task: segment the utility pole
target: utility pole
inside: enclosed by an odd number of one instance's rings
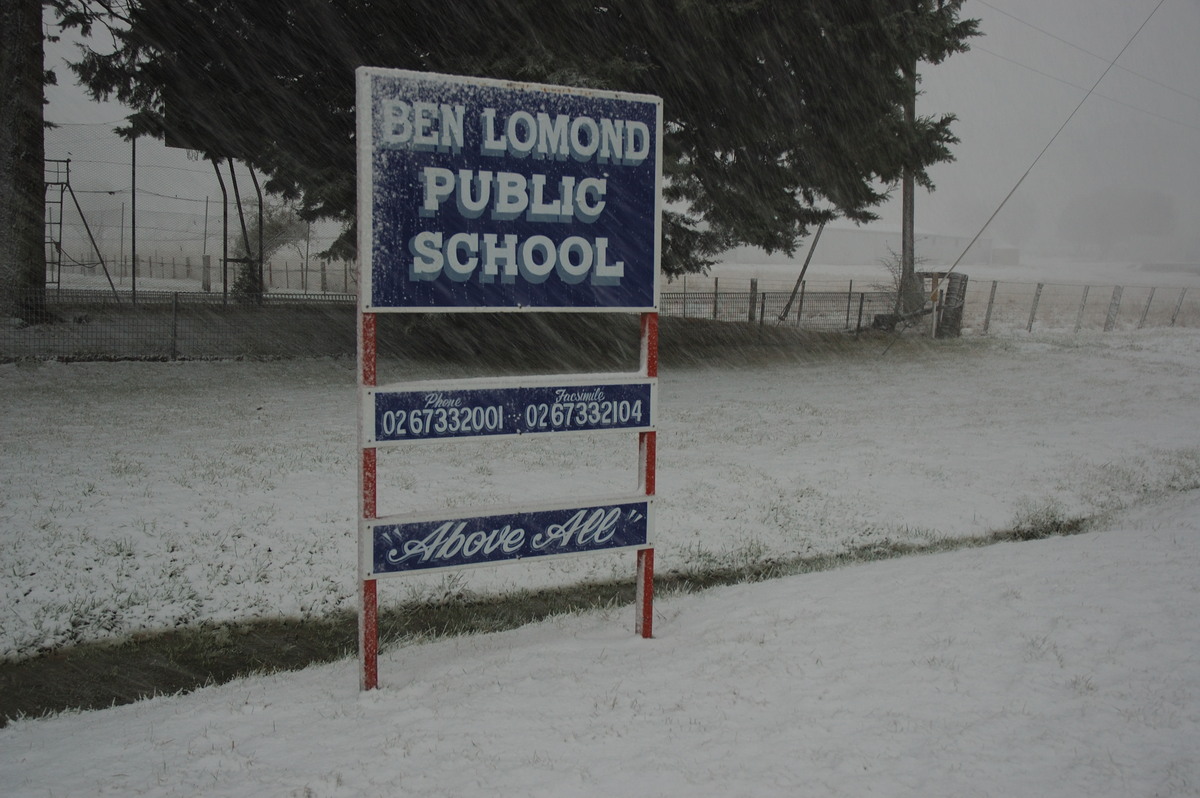
[[[137,304],[137,270],[136,223],[136,148],[137,137],[135,134],[131,139],[131,229],[130,233],[131,267],[131,287],[132,303]]]
[[[915,292],[915,183],[912,167],[906,166],[902,178],[902,223],[901,276],[898,301],[900,305],[897,311],[904,315],[920,309],[913,306]],[[915,101],[916,81],[915,63],[913,69],[908,75],[909,94],[905,98],[905,118],[906,128],[911,130],[915,120]]]
[[[901,271],[898,289],[896,312],[901,316],[919,311],[924,303],[915,275],[915,179],[911,165],[904,167],[902,178],[902,222]],[[905,73],[907,88],[904,100],[904,116],[905,128],[910,134],[914,130],[916,121],[917,63],[918,56],[914,53]],[[920,0],[913,0],[912,11],[914,17],[920,13]]]

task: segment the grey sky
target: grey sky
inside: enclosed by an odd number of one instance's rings
[[[983,224],[1127,43],[1129,47],[1043,156],[988,231],[990,235],[1029,247],[1061,247],[1062,227],[1092,205],[1101,211],[1095,224],[1119,232],[1131,223],[1102,217],[1125,205],[1134,217],[1148,211],[1171,212],[1177,220],[1170,235],[1152,237],[1136,231],[1157,229],[1146,221],[1131,227],[1126,246],[1145,249],[1148,257],[1200,259],[1200,236],[1194,223],[1200,206],[1200,47],[1200,2],[1189,0],[1119,0],[967,0],[965,14],[982,19],[983,36],[973,40],[972,50],[926,71],[920,113],[953,112],[959,115],[957,161],[934,169],[938,192],[918,198],[918,225],[927,229],[973,234]]]

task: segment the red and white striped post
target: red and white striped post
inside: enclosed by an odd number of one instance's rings
[[[653,636],[654,548],[638,549],[636,575],[636,599],[637,615],[634,632],[647,640]],[[658,378],[658,315],[653,311],[641,315],[641,371],[644,378]],[[656,462],[656,431],[639,432],[640,484],[646,496],[655,496]]]
[[[359,559],[360,604],[359,627],[360,690],[369,690],[378,688],[378,609],[375,579],[366,579],[363,572],[365,537],[361,532],[357,536],[360,543]],[[360,336],[360,407],[363,392],[377,383],[376,360],[376,314],[363,312],[360,308],[358,315]],[[361,452],[359,481],[360,491],[360,519],[364,521],[377,518],[377,450],[373,447],[362,447]],[[361,428],[359,434],[360,446],[365,437]],[[360,426],[364,423],[360,413]]]

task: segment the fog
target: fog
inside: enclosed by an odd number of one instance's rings
[[[980,19],[982,35],[971,42],[972,49],[939,65],[923,65],[918,114],[957,114],[955,161],[932,168],[936,192],[917,191],[916,225],[921,231],[968,238],[976,234],[1029,169],[1029,173],[985,231],[995,245],[1019,248],[1021,252],[1087,260],[1200,262],[1200,161],[1200,3],[1187,0],[968,0],[962,14]],[[115,103],[92,103],[74,81],[64,62],[77,54],[69,38],[46,47],[46,66],[56,70],[61,85],[47,88],[46,118],[61,127],[47,132],[47,158],[72,158],[72,183],[94,226],[116,238],[131,187],[130,146],[110,132],[129,111]],[[145,139],[138,143],[138,214],[147,221],[146,240],[139,229],[139,251],[184,251],[200,244],[205,198],[218,201],[221,192],[209,164],[188,160],[185,153]],[[894,229],[900,222],[899,191],[880,211],[878,227]],[[206,250],[219,248],[214,204]],[[185,224],[186,234],[150,230]],[[150,225],[153,212],[171,216]]]
[[[968,0],[964,14],[980,18],[983,35],[973,41],[971,51],[924,70],[919,114],[956,113],[956,161],[932,169],[937,192],[918,195],[917,225],[924,229],[960,235],[976,233],[1047,145],[1051,144],[986,231],[995,241],[1028,251],[1120,260],[1200,260],[1200,228],[1193,224],[1200,204],[1200,6],[1193,0],[1075,0],[1047,3],[1036,0]],[[898,220],[898,202],[886,210],[887,216]],[[1078,105],[1079,109],[1055,140],[1055,134]],[[1103,79],[1081,107],[1080,102],[1103,74]]]

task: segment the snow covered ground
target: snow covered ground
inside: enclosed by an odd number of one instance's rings
[[[1200,469],[1200,402],[1196,398],[1200,332],[1178,331],[1049,338],[970,339],[884,348],[879,340],[847,341],[791,358],[767,348],[722,353],[719,365],[673,367],[668,353],[688,348],[667,338],[660,388],[658,567],[662,570],[830,552],[876,543],[987,533],[1030,513],[1093,514]],[[277,362],[86,363],[0,366],[0,412],[5,420],[0,483],[0,656],[22,656],[64,644],[209,619],[318,614],[353,606],[356,466],[353,364],[345,359]],[[474,444],[468,441],[384,451],[380,467],[380,513],[497,505],[631,492],[635,482],[636,438],[624,434]],[[629,555],[609,555],[386,581],[381,601],[632,575]]]
[[[889,561],[657,601],[656,640],[634,638],[631,608],[554,619],[511,632],[388,649],[380,660],[382,690],[360,696],[353,661],[260,678],[104,711],[14,722],[0,732],[0,794],[7,795],[708,795],[1197,795],[1200,774],[1200,331],[973,339],[883,349],[874,340],[786,357],[748,350],[743,363],[664,366],[660,383],[658,566],[664,569],[837,550],[869,543],[980,534],[1040,515],[1104,514],[1102,528],[1085,535]],[[7,654],[193,620],[324,611],[350,605],[354,581],[353,370],[343,360],[275,363],[142,363],[0,366],[0,413],[4,421],[0,495],[0,639]],[[632,446],[626,436],[473,448],[471,443],[388,455],[381,469],[381,511],[518,501],[533,483],[548,497],[629,487]],[[632,555],[611,555],[380,582],[382,602],[440,591],[483,591],[633,573]],[[582,459],[601,476],[584,490],[569,470]]]

